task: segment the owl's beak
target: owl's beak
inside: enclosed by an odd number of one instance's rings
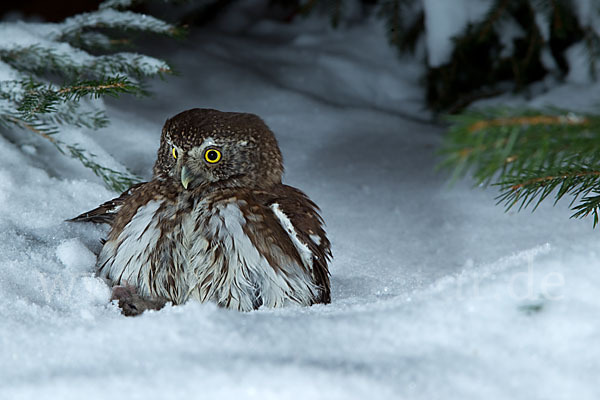
[[[183,166],[181,170],[181,182],[184,188],[187,190],[189,184],[192,179],[192,177],[188,169],[184,166]]]

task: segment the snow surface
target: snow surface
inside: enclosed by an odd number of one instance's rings
[[[81,146],[103,148],[99,161],[121,162],[135,173],[149,177],[164,119],[193,106],[253,112],[263,117],[278,136],[286,164],[285,182],[303,189],[321,206],[333,247],[332,304],[241,313],[193,302],[132,318],[121,316],[104,281],[94,276],[94,259],[107,228],[62,222],[114,196],[93,174],[25,132],[13,132],[0,140],[0,399],[163,399],[167,398],[248,399],[598,399],[600,395],[600,267],[598,237],[589,220],[570,220],[567,204],[543,204],[535,214],[505,212],[494,204],[495,189],[472,188],[468,180],[449,187],[446,174],[434,172],[435,152],[444,129],[426,121],[418,79],[421,68],[410,60],[399,60],[385,42],[383,28],[374,23],[352,25],[341,31],[312,27],[310,19],[287,27],[264,21],[241,33],[198,32],[184,43],[168,42],[158,56],[169,58],[182,74],[154,84],[155,98],[111,101],[105,105],[114,123],[100,132],[78,131]],[[589,107],[600,97],[598,85],[568,83],[538,95],[528,103]],[[497,101],[526,102],[512,96]]]

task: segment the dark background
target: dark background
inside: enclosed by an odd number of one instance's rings
[[[68,17],[83,12],[96,10],[101,1],[97,0],[66,0],[56,1],[34,0],[24,0],[20,1],[16,1],[0,2],[0,14],[3,18],[7,13],[18,11],[26,17],[42,17],[44,20],[52,22],[59,22]]]

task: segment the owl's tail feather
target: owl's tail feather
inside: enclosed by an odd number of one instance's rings
[[[65,220],[68,222],[81,222],[104,223],[111,225],[123,203],[131,196],[133,192],[146,182],[142,182],[133,186],[116,198],[106,202],[94,209],[81,214],[73,218]]]
[[[99,207],[95,209],[81,214],[73,218],[65,220],[68,222],[84,222],[101,223],[105,223],[111,225],[115,217],[116,212],[106,212]]]

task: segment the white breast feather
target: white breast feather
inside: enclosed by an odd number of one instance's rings
[[[278,273],[276,269],[263,257],[243,230],[246,220],[236,200],[222,202],[214,207],[218,211],[207,219],[207,234],[216,238],[223,244],[226,256],[221,262],[226,262],[225,274],[221,278],[222,285],[215,287],[214,283],[208,287],[200,287],[196,295],[203,301],[209,299],[214,300],[221,304],[231,295],[230,308],[236,308],[242,310],[253,310],[252,301],[259,290],[263,306],[270,307],[282,307],[291,300],[300,304],[309,305],[318,291],[318,287],[314,284],[309,276],[290,258],[280,260],[287,274]],[[211,253],[194,261],[199,282],[203,282],[206,274],[214,273],[214,267],[206,267],[219,260],[207,260],[202,258],[211,257]],[[205,207],[197,207],[198,211]]]
[[[271,209],[288,234],[301,257],[304,269],[291,257],[276,252],[278,265],[275,269],[259,252],[243,229],[247,223],[236,198],[213,204],[213,212],[209,214],[206,200],[201,200],[173,231],[167,234],[167,241],[160,240],[167,256],[171,257],[176,269],[176,286],[180,289],[175,298],[173,293],[167,293],[159,286],[159,294],[181,303],[192,297],[202,301],[214,301],[229,308],[247,311],[254,309],[253,302],[258,292],[265,307],[280,307],[292,302],[310,306],[319,289],[306,271],[312,270],[312,254],[306,245],[300,241],[290,220],[275,203]],[[106,242],[99,257],[100,273],[114,281],[121,277],[120,284],[128,283],[137,287],[140,294],[148,296],[156,295],[150,291],[150,267],[152,262],[163,261],[161,257],[150,257],[156,248],[161,232],[158,226],[159,220],[172,217],[176,206],[163,207],[162,211],[157,213],[160,202],[152,201],[141,207],[116,240]],[[155,267],[157,282],[165,282],[166,266],[160,265]]]
[[[147,271],[150,266],[149,259],[151,252],[155,247],[161,231],[157,226],[158,220],[155,215],[161,203],[157,201],[151,201],[139,209],[132,219],[125,227],[116,241],[110,241],[106,242],[100,254],[99,259],[100,272],[102,276],[115,280],[120,279],[120,283],[126,283],[137,286],[140,293],[150,295],[147,278],[151,274]]]

